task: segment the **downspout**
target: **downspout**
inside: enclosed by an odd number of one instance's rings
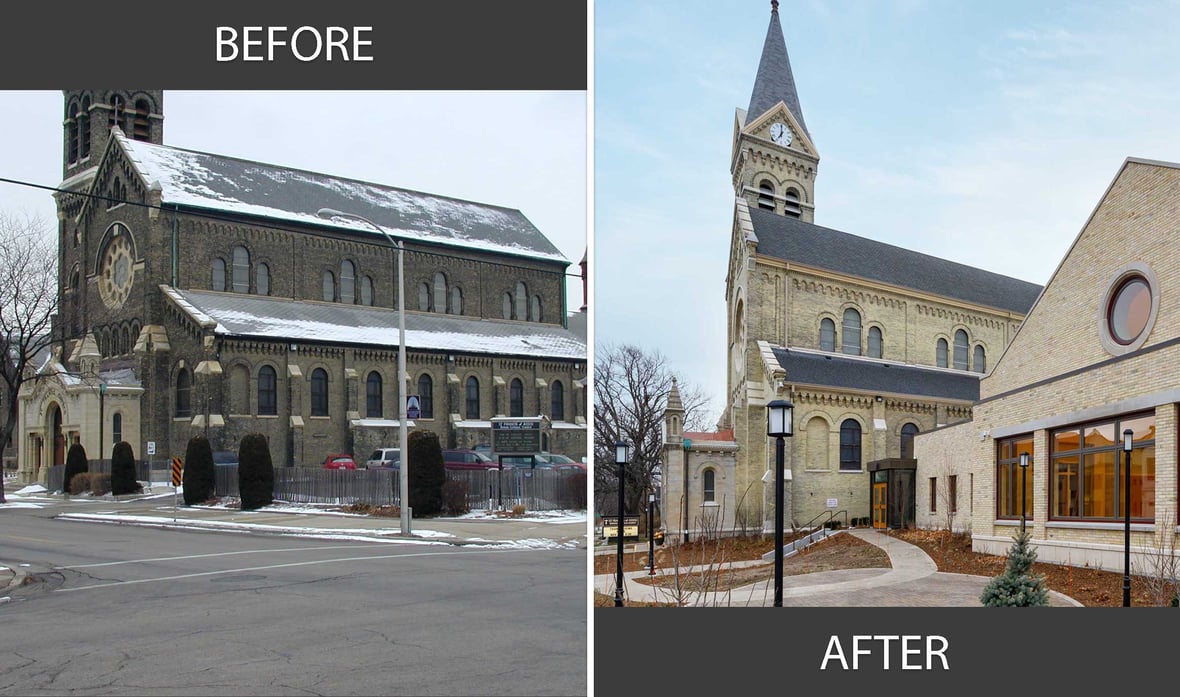
[[[172,261],[171,284],[173,288],[176,288],[178,283],[178,205],[174,203],[172,226]]]
[[[682,444],[684,455],[682,471],[683,472],[682,493],[682,497],[684,505],[683,543],[687,543],[690,541],[689,524],[690,517],[689,506],[689,477],[688,473],[689,467],[689,445],[686,440]]]
[[[560,314],[563,328],[568,330],[568,309],[567,286],[564,269],[560,278],[561,313]]]

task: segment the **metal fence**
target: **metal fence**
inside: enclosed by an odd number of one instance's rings
[[[281,467],[274,469],[274,486],[273,495],[276,500],[294,503],[363,504],[378,506],[400,504],[400,493],[395,470],[331,470],[303,467]],[[216,496],[239,496],[238,465],[217,465],[215,469],[214,492]]]
[[[448,470],[447,478],[466,483],[468,507],[472,509],[510,509],[517,505],[522,505],[528,510],[536,511],[555,510],[581,510],[586,508],[586,477],[566,470],[518,468],[501,471],[496,469],[484,470]]]

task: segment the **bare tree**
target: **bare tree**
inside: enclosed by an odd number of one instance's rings
[[[3,400],[0,410],[0,447],[6,448],[17,425],[18,396],[23,384],[31,379],[36,367],[34,360],[51,345],[52,320],[58,309],[57,274],[57,253],[49,225],[32,216],[20,217],[0,212],[0,344],[5,360],[0,361],[0,396]],[[0,477],[0,503],[5,502],[3,482]]]
[[[618,477],[615,462],[615,444],[620,438],[632,445],[631,457],[625,472],[624,502],[626,510],[639,512],[644,494],[658,486],[662,453],[662,431],[664,410],[674,377],[677,381],[684,410],[684,430],[704,430],[708,418],[709,398],[698,388],[689,386],[668,367],[666,358],[657,351],[650,352],[633,345],[608,346],[596,351],[594,419],[595,496],[601,501],[611,491],[617,496]]]

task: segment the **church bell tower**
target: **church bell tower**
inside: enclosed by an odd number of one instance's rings
[[[158,144],[163,144],[163,90],[68,90],[64,91],[65,115],[63,126],[63,180],[69,180],[86,172],[96,166],[109,141],[111,128],[117,126],[130,138]]]

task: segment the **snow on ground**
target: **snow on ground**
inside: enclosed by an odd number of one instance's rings
[[[386,528],[367,530],[363,535],[358,531],[345,531],[328,528],[318,528],[218,521],[180,519],[164,516],[127,515],[107,513],[64,513],[57,515],[57,519],[129,524],[149,526],[197,528],[224,531],[253,532],[263,532],[320,538],[327,537],[334,539],[351,539],[406,544],[433,545],[442,543],[416,539],[408,539],[394,536],[400,535],[400,528]]]
[[[562,524],[579,523],[586,523],[587,519],[585,511],[559,510],[555,511],[531,511],[520,517],[508,517],[497,515],[496,511],[484,510],[474,510],[467,514],[453,518],[455,519],[506,520]]]

